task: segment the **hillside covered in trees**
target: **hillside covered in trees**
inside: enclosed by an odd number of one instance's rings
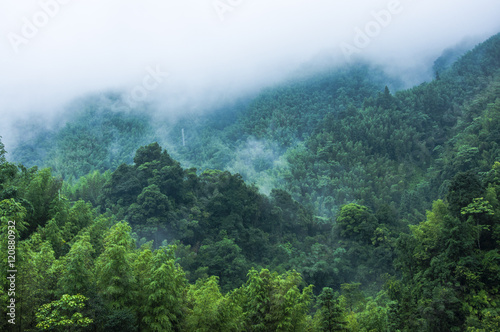
[[[403,91],[400,83],[369,64],[359,63],[296,79],[265,90],[255,96],[198,116],[186,115],[175,119],[159,118],[146,106],[126,112],[114,108],[120,97],[112,94],[90,97],[70,106],[77,109],[54,129],[34,128],[35,134],[8,153],[0,141],[0,208],[2,248],[8,248],[9,221],[16,222],[16,313],[20,330],[137,331],[500,331],[500,252],[500,35],[495,35],[451,63],[444,56],[435,62],[435,79]],[[3,277],[0,297],[5,304],[9,298],[9,280]],[[3,305],[0,330],[8,330],[7,305]],[[2,249],[0,263],[2,271],[8,271],[8,251]]]

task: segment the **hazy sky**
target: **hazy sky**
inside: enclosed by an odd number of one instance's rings
[[[122,90],[132,103],[146,96],[159,96],[165,100],[165,113],[170,108],[178,111],[184,107],[201,108],[215,100],[275,81],[315,58],[328,56],[338,63],[348,61],[349,52],[391,66],[394,73],[410,73],[432,62],[442,51],[468,37],[482,40],[500,31],[500,0],[403,0],[397,1],[359,0],[115,0],[41,0],[0,0],[0,134],[5,142],[10,141],[8,128],[12,122],[28,116],[53,114],[72,98],[108,89]]]

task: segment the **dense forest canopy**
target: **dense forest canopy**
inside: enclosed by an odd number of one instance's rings
[[[500,331],[499,288],[500,276],[500,33],[459,57],[451,51],[435,62],[435,79],[412,88],[400,90],[400,83],[367,63],[356,63],[267,88],[256,96],[195,117],[188,114],[175,120],[159,119],[143,108],[124,112],[114,107],[120,97],[110,93],[79,101],[78,110],[53,129],[41,129],[9,152],[0,141],[0,228],[2,248],[9,248],[9,221],[16,222],[16,328],[22,330],[133,331]],[[8,304],[10,281],[2,277],[1,301]],[[0,330],[9,330],[7,306],[3,304]],[[0,263],[2,271],[8,271],[8,251],[2,249]]]

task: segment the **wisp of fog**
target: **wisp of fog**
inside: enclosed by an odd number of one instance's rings
[[[352,1],[348,0],[186,0],[178,1],[142,0],[75,1],[67,0],[0,0],[0,134],[7,147],[16,140],[11,125],[34,117],[48,123],[72,100],[86,94],[104,91],[119,91],[123,94],[126,106],[148,99],[156,99],[159,112],[168,114],[205,109],[276,83],[288,77],[308,63],[319,61],[340,65],[361,58],[382,66],[392,75],[398,75],[410,85],[428,78],[430,66],[443,50],[467,39],[479,42],[500,31],[500,0],[461,1],[371,0]]]

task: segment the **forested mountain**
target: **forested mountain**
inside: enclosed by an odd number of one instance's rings
[[[118,111],[115,106],[118,97],[111,93],[104,96],[93,96],[69,105],[67,112],[55,129],[49,129],[39,125],[33,125],[32,130],[35,134],[28,139],[21,142],[12,153],[12,159],[28,167],[35,166],[50,167],[54,173],[69,181],[76,179],[95,170],[102,172],[115,169],[122,163],[131,163],[136,149],[155,140],[152,130],[147,110],[143,113],[133,113]]]
[[[16,310],[22,330],[167,331],[500,331],[499,294],[500,268],[500,35],[496,35],[450,63],[450,53],[435,62],[435,80],[401,91],[399,83],[371,65],[358,63],[286,82],[224,108],[174,119],[162,118],[146,105],[126,111],[114,107],[121,97],[111,94],[87,98],[70,107],[72,111],[54,130],[44,129],[8,154],[0,141],[0,207],[2,248],[8,248],[9,220],[16,221],[17,244]],[[10,282],[3,277],[0,298],[7,304]],[[7,330],[7,306],[2,306],[1,330]],[[8,271],[7,249],[2,251],[1,270]]]

